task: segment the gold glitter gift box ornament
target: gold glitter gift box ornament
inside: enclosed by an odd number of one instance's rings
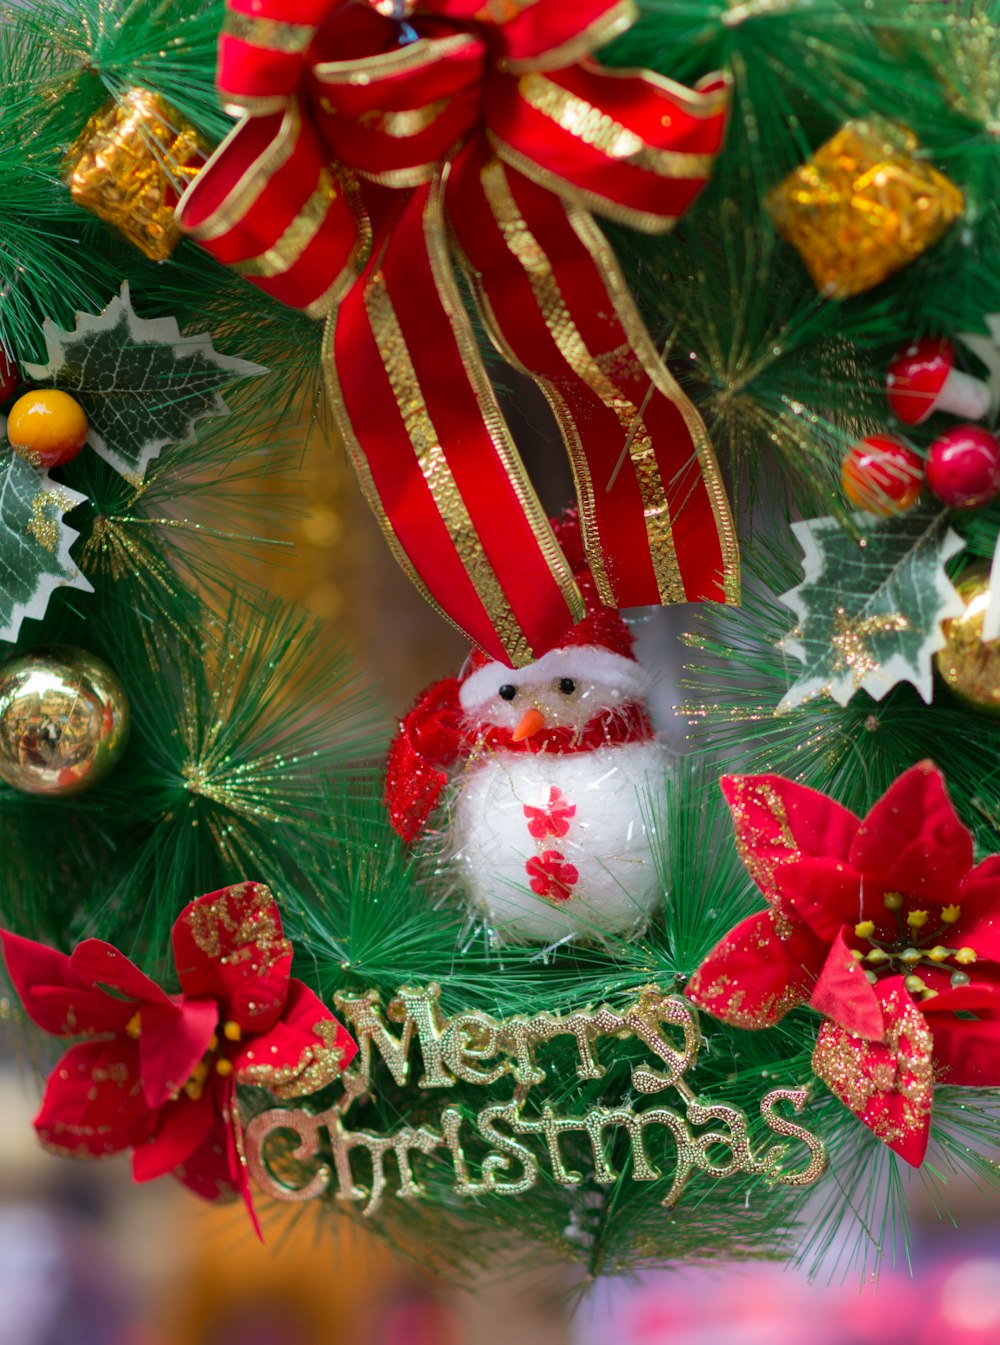
[[[929,249],[964,212],[963,192],[930,164],[915,156],[917,137],[906,127],[885,128],[859,121],[848,122],[807,161],[769,192],[764,203],[782,236],[798,250],[820,292],[831,298],[847,298],[876,286]]]
[[[66,158],[64,175],[75,201],[114,227],[152,261],[168,259],[183,235],[174,218],[174,210],[183,191],[201,168],[209,154],[209,146],[192,125],[158,94],[136,86],[99,110],[89,120]]]

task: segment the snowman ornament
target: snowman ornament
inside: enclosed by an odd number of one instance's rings
[[[600,605],[593,580],[578,555],[574,571],[589,611],[556,648],[534,663],[515,670],[473,652],[460,679],[445,679],[426,692],[404,723],[390,753],[386,797],[394,827],[407,840],[416,840],[431,817],[468,906],[500,942],[550,945],[569,940],[602,941],[639,934],[663,895],[655,847],[662,845],[667,751],[655,736],[643,696],[650,682],[634,657],[632,636],[618,612]],[[567,552],[566,531],[576,523],[573,515],[560,521],[560,541]]]

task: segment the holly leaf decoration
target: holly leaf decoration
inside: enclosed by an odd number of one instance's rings
[[[972,332],[959,332],[959,340],[980,359],[987,371],[987,381],[991,395],[991,404],[988,418],[991,426],[995,428],[1000,407],[1000,313],[986,314],[984,320],[988,335]]]
[[[24,617],[42,618],[53,590],[61,585],[89,592],[93,590],[70,556],[70,548],[79,534],[62,522],[62,515],[84,501],[86,497],[50,479],[47,473],[40,472],[11,450],[5,440],[0,442],[0,640],[15,641]]]
[[[126,281],[120,293],[99,315],[78,313],[75,330],[66,333],[48,318],[42,325],[49,359],[45,365],[24,364],[24,371],[38,384],[53,385],[77,398],[91,422],[87,442],[122,476],[136,485],[142,482],[149,465],[167,445],[188,443],[202,419],[230,414],[218,389],[234,380],[267,373],[262,366],[215,352],[209,334],[183,336],[174,317],[146,320],[134,313]]]
[[[933,654],[945,644],[940,622],[964,611],[962,601],[947,577],[944,564],[964,546],[938,504],[929,501],[904,514],[877,520],[863,513],[853,516],[859,536],[852,535],[832,516],[793,523],[792,529],[803,550],[804,581],[779,599],[796,612],[797,624],[779,646],[803,663],[802,671],[779,705],[779,714],[823,693],[845,706],[860,688],[878,700],[900,681],[910,681],[925,701],[931,699]]]
[[[982,637],[984,644],[1000,637],[1000,534],[998,534],[991,565],[987,605],[984,614]]]

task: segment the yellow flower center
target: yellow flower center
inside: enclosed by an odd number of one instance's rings
[[[183,1087],[183,1091],[192,1101],[198,1101],[203,1095],[205,1083],[213,1070],[216,1075],[223,1078],[229,1077],[234,1071],[233,1062],[226,1056],[217,1054],[220,1044],[220,1033],[212,1034],[205,1054],[195,1066]],[[221,1035],[227,1042],[236,1043],[242,1039],[242,1030],[239,1024],[233,1020],[228,1020],[221,1025]]]
[[[867,979],[875,984],[879,973],[903,974],[905,988],[913,994],[925,998],[933,997],[937,992],[929,988],[917,972],[921,965],[945,969],[942,964],[952,961],[951,986],[968,985],[970,976],[960,968],[976,964],[978,954],[972,946],[950,947],[936,940],[961,919],[962,911],[958,904],[946,905],[937,913],[939,922],[936,928],[931,927],[933,912],[925,909],[915,909],[903,915],[904,895],[897,892],[885,892],[882,905],[895,916],[896,937],[879,935],[876,921],[869,919],[860,920],[854,927],[855,936],[869,945],[868,949],[852,949],[852,955],[856,961],[876,970],[866,970]]]

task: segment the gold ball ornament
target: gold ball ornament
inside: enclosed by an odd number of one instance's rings
[[[10,410],[7,426],[7,436],[12,448],[34,467],[45,469],[61,466],[75,458],[86,443],[89,426],[88,418],[80,404],[70,395],[56,389],[37,389],[20,397]]]
[[[84,791],[102,780],[120,760],[128,738],[129,714],[124,688],[108,665],[88,652],[65,646],[55,646],[18,657],[0,667],[0,780],[29,795],[65,797]]]
[[[954,694],[973,709],[1000,716],[1000,639],[984,641],[982,635],[985,615],[990,599],[989,589],[990,571],[987,564],[976,564],[966,570],[955,586],[966,607],[962,615],[944,620],[941,626],[946,642],[943,648],[935,653],[934,659],[937,670]]]

